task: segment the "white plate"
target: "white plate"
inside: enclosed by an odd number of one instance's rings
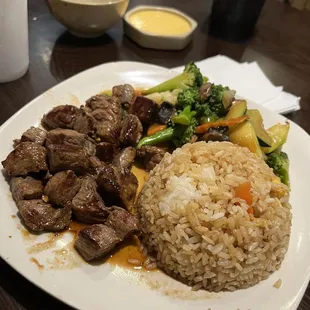
[[[284,150],[289,154],[291,162],[290,172],[292,187],[291,201],[293,208],[293,220],[292,233],[288,252],[280,270],[271,275],[269,279],[249,289],[215,295],[204,293],[193,293],[185,286],[159,273],[151,273],[143,274],[131,272],[106,264],[94,266],[78,262],[79,267],[71,268],[53,269],[52,253],[47,251],[29,255],[26,248],[32,243],[43,239],[44,235],[33,241],[25,240],[19,230],[19,220],[11,216],[17,212],[15,204],[12,200],[7,182],[1,173],[0,181],[0,256],[21,274],[41,288],[68,304],[80,309],[95,310],[112,310],[124,308],[128,310],[179,309],[211,310],[236,309],[267,310],[296,309],[307,286],[310,274],[310,227],[309,223],[310,211],[308,195],[310,170],[310,138],[302,129],[292,122],[289,138]],[[1,142],[0,159],[3,160],[12,149],[12,140],[19,137],[23,131],[33,125],[38,125],[42,115],[56,105],[73,103],[81,104],[90,96],[117,84],[128,83],[137,86],[152,86],[174,75],[174,73],[164,68],[140,63],[126,62],[120,62],[101,65],[77,75],[51,89],[28,104],[5,123],[0,129],[0,138]],[[285,118],[260,107],[266,126],[279,122],[284,122]],[[41,270],[29,259],[34,256],[45,268]],[[56,248],[61,248],[69,241],[64,238],[56,242]],[[283,281],[280,289],[276,289],[272,286],[279,278]],[[149,288],[151,281],[156,288]]]

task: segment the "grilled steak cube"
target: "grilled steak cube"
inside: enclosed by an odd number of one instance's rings
[[[86,101],[86,109],[88,109],[96,120],[95,127],[95,132],[103,141],[108,142],[115,144],[119,144],[119,136],[121,128],[122,115],[122,111],[120,102],[118,98],[105,95],[101,94],[92,97]]]
[[[130,106],[134,101],[135,97],[135,92],[134,88],[130,85],[129,84],[126,84],[122,85],[113,86],[112,91],[113,96],[118,98],[122,104],[126,106]]]
[[[120,114],[121,116],[121,107],[120,100],[117,98],[113,96],[112,97],[104,94],[99,94],[101,95],[97,95],[93,96],[86,101],[86,108],[92,111],[96,110],[97,109],[101,109],[105,110],[110,108],[112,110],[113,114]]]
[[[29,176],[25,177],[27,178],[19,177],[15,177],[11,179],[10,186],[13,198],[16,202],[20,201],[21,200],[40,199],[42,197],[44,188],[42,184],[41,180],[37,180]]]
[[[53,208],[50,204],[44,203],[42,200],[36,199],[34,200],[23,200],[18,203],[18,208],[21,216],[24,221],[26,227],[32,231],[38,232],[43,231],[60,231],[65,229],[69,226],[71,218],[71,210],[69,207],[61,208]]]
[[[90,169],[95,169],[100,168],[104,166],[104,163],[99,160],[100,159],[95,156],[91,156],[89,159],[90,163]]]
[[[51,173],[55,173],[64,170],[71,170],[79,174],[86,173],[90,166],[89,157],[85,150],[86,149],[81,148],[77,146],[65,145],[49,145],[47,149],[48,160]]]
[[[113,159],[118,149],[116,145],[111,143],[106,142],[102,142],[96,145],[96,157],[97,157],[102,161],[108,163],[112,162]]]
[[[95,128],[95,132],[97,136],[101,138],[102,141],[109,142],[115,144],[119,144],[119,138],[121,127],[121,115],[117,114],[114,114],[112,109],[97,109],[92,112],[93,117],[96,119]]]
[[[46,131],[42,129],[35,127],[31,126],[29,129],[24,132],[21,138],[22,139],[14,140],[14,146],[18,145],[21,142],[31,142],[36,143],[40,145],[44,145],[46,137]]]
[[[77,240],[75,242],[75,247],[84,259],[86,261],[90,261],[104,256],[110,252],[115,246],[115,245],[121,241],[115,231],[111,228],[103,224],[97,224],[83,229],[79,232]]]
[[[89,157],[95,154],[95,145],[88,139],[90,138],[85,135],[72,130],[64,129],[55,129],[48,132],[46,140],[46,145],[48,153],[48,159],[51,172],[54,173],[63,170],[72,170],[77,173],[85,173],[90,166]]]
[[[91,113],[83,109],[80,109],[78,114],[75,120],[74,124],[73,129],[79,132],[87,135],[91,135],[94,134],[95,130],[95,125],[96,121],[94,117],[93,117]]]
[[[65,129],[56,129],[48,132],[46,139],[46,145],[47,149],[50,145],[58,145],[71,146],[78,147],[82,149],[85,149],[86,153],[91,156],[96,154],[95,153],[95,144],[91,141],[89,137],[83,134],[77,132],[73,130]]]
[[[99,160],[96,156],[93,156],[89,158],[89,160],[90,166],[87,172],[87,174],[94,178],[94,180],[97,179],[98,176],[100,171],[104,166],[105,164]]]
[[[74,198],[73,198],[71,206],[74,214],[78,220],[88,223],[103,223],[106,219],[108,215],[108,210],[99,194],[97,192],[97,185],[94,179],[89,176],[85,176],[82,180],[81,188]]]
[[[74,173],[73,171],[69,170],[63,171],[57,173],[50,178],[44,189],[44,194],[48,196],[48,201],[51,203],[64,206],[66,203],[71,202],[73,198],[79,190],[81,185],[81,182]]]
[[[137,149],[137,154],[136,154],[138,158],[142,159],[146,170],[150,171],[155,168],[155,167],[162,159],[164,157],[165,151],[157,147],[153,146],[141,146],[143,147]]]
[[[119,205],[123,207],[127,208],[134,203],[135,198],[138,185],[138,181],[134,174],[126,168],[114,167],[111,164],[102,168],[99,173],[97,180],[98,190],[100,194],[104,199],[106,203],[110,204]]]
[[[117,167],[126,168],[130,168],[134,161],[136,155],[136,151],[135,148],[131,147],[128,147],[123,149],[114,157],[113,162],[112,164]]]
[[[35,173],[48,170],[46,159],[46,149],[42,146],[35,143],[27,142],[22,142],[12,151],[2,163],[3,166],[7,172],[11,176],[25,176],[29,173]]]
[[[143,96],[137,96],[132,106],[131,105],[130,113],[136,115],[142,123],[143,124],[152,124],[156,119],[156,117],[158,106],[155,101]]]
[[[60,128],[72,129],[77,115],[79,110],[77,107],[70,105],[61,105],[54,108],[45,115],[43,117],[41,122],[44,127],[49,130],[53,129]]]
[[[106,222],[106,225],[114,229],[116,233],[122,240],[128,236],[138,231],[139,231],[139,222],[137,217],[122,208],[117,207],[113,206],[115,207],[112,207],[109,215]]]
[[[142,137],[143,127],[139,119],[136,115],[130,114],[128,114],[123,122],[123,123],[120,135],[120,142],[125,145],[127,145],[136,146],[136,145]]]

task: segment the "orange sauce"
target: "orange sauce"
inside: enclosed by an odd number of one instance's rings
[[[111,254],[107,260],[107,262],[113,265],[116,265],[130,269],[138,270],[143,268],[143,263],[145,262],[146,258],[140,251],[139,249],[140,245],[140,241],[139,240],[136,236],[133,236],[123,241],[120,245],[116,247],[112,254]],[[130,260],[135,260],[138,262],[134,264],[130,263]]]
[[[73,233],[75,238],[77,237],[80,230],[85,228],[91,225],[75,221],[72,221],[70,224],[68,231],[72,233]]]
[[[136,195],[136,199],[137,198],[141,191],[143,187],[149,176],[149,172],[148,172],[139,165],[138,164],[134,164],[132,167],[131,172],[135,175],[138,180],[138,187]]]

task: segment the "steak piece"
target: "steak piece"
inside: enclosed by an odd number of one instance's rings
[[[71,170],[78,174],[82,174],[87,172],[90,167],[89,157],[85,149],[81,148],[77,146],[65,145],[54,145],[52,144],[48,146],[47,151],[49,165],[51,173],[55,173],[64,170]]]
[[[46,146],[47,148],[51,145],[75,146],[85,150],[87,154],[91,156],[95,155],[95,151],[96,147],[89,137],[76,131],[67,129],[55,129],[53,130],[52,130],[47,133],[46,142]]]
[[[86,135],[77,132],[73,130],[63,129],[56,129],[48,132],[46,140],[46,144],[49,164],[51,173],[54,173],[63,170],[72,170],[76,173],[85,173],[90,166],[89,156],[95,155],[95,146]]]
[[[23,200],[18,203],[18,208],[21,216],[24,221],[25,225],[29,230],[37,232],[44,231],[60,231],[65,229],[69,226],[71,218],[71,210],[69,207],[61,208],[54,208],[49,204],[45,203],[39,199],[33,200]]]
[[[73,212],[77,219],[84,222],[93,224],[94,223],[103,223],[106,219],[108,215],[108,210],[99,194],[97,192],[97,185],[94,179],[90,176],[86,176],[82,179],[82,183],[79,191],[73,199],[71,205]]]
[[[101,95],[97,95],[93,96],[86,101],[86,108],[90,110],[91,111],[93,111],[97,109],[101,109],[105,110],[105,109],[109,108],[112,110],[113,114],[117,114],[120,113],[121,115],[121,107],[120,100],[117,98],[113,96],[109,96],[104,94],[99,94]]]
[[[47,171],[48,169],[46,159],[46,149],[42,146],[35,143],[29,142],[22,142],[12,151],[2,163],[3,166],[7,172],[11,176],[25,176],[29,173],[36,173],[42,171]]]
[[[73,129],[81,133],[88,135],[93,135],[95,131],[95,125],[96,121],[95,119],[90,112],[83,110],[85,109],[80,109],[79,112],[76,117],[73,127]]]
[[[73,171],[69,170],[65,171],[60,171],[50,178],[44,189],[44,194],[48,196],[48,201],[54,204],[64,206],[73,199],[79,190],[81,185],[81,182],[74,173]]]
[[[120,135],[120,142],[125,145],[127,145],[136,146],[136,145],[142,137],[143,127],[139,119],[136,115],[130,114],[128,114],[123,122],[123,123]]]
[[[162,159],[164,157],[165,151],[157,147],[153,146],[141,146],[143,147],[137,149],[137,157],[143,160],[144,166],[147,171],[150,171],[155,168],[155,167]]]
[[[102,142],[96,145],[96,157],[97,157],[102,161],[108,163],[112,162],[113,159],[118,149],[116,145],[111,143],[106,142]]]
[[[104,198],[105,202],[111,205],[119,205],[123,207],[127,208],[134,203],[135,198],[138,185],[138,180],[132,172],[126,168],[115,167],[111,165],[107,165],[100,170],[97,180],[99,194]]]
[[[43,146],[46,138],[46,131],[42,129],[35,127],[32,126],[27,130],[24,132],[21,138],[22,139],[14,140],[14,146],[15,146],[21,142],[31,142],[36,143]]]
[[[92,97],[86,101],[86,110],[89,110],[96,121],[95,124],[95,132],[103,141],[112,143],[117,144],[119,143],[119,136],[121,128],[122,114],[122,110],[120,102],[118,98],[105,95],[101,94]]]
[[[134,101],[135,97],[135,92],[134,88],[130,85],[129,84],[125,84],[123,85],[119,85],[115,86],[112,88],[112,92],[113,96],[119,99],[121,103],[122,104],[126,106],[131,106]]]
[[[17,202],[21,200],[40,199],[42,198],[43,192],[44,187],[43,186],[41,180],[37,180],[29,176],[25,177],[27,178],[17,177],[11,178],[10,187],[12,193],[13,199]]]
[[[79,110],[78,108],[72,105],[61,105],[54,108],[45,115],[43,116],[42,121],[41,120],[43,126],[49,130],[59,128],[72,129],[74,125],[75,120]]]
[[[153,123],[156,119],[156,117],[158,106],[155,101],[143,96],[137,96],[132,106],[131,105],[130,113],[136,115],[142,123],[148,125]]]
[[[117,167],[126,168],[130,168],[132,164],[134,161],[136,155],[136,151],[135,148],[131,147],[128,147],[123,149],[114,157],[113,161],[113,165]]]
[[[89,160],[90,166],[87,172],[87,174],[94,178],[94,180],[96,180],[98,176],[100,171],[104,166],[105,164],[99,160],[96,156],[93,156],[89,158]]]
[[[98,137],[103,141],[108,142],[115,144],[119,144],[119,138],[121,127],[121,116],[117,115],[113,113],[112,109],[107,109],[105,110],[101,109],[97,109],[92,112],[92,114],[96,121],[95,126],[95,132]]]
[[[113,206],[110,210],[110,214],[105,224],[96,224],[81,230],[75,243],[75,247],[77,250],[86,261],[90,261],[107,255],[118,243],[128,236],[138,231],[139,231],[139,223],[136,217],[127,211],[121,208]]]
[[[105,225],[101,224],[97,224],[83,229],[79,232],[77,240],[75,242],[75,247],[81,255],[85,261],[90,261],[102,257],[108,253],[114,248],[116,244],[120,242],[121,240],[113,229]]]
[[[108,226],[114,229],[116,233],[119,237],[122,240],[126,238],[128,236],[134,233],[139,231],[139,223],[138,218],[129,212],[121,208],[114,206],[113,206],[107,219],[106,224]]]

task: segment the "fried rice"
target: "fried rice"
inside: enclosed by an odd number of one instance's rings
[[[142,225],[143,235],[143,242],[149,253],[155,257],[158,266],[162,268],[169,274],[186,282],[196,290],[202,288],[212,291],[233,290],[249,287],[267,278],[271,273],[280,268],[289,244],[292,216],[289,201],[289,189],[281,183],[264,161],[246,148],[226,142],[200,142],[185,145],[171,154],[167,153],[159,165],[154,168],[140,195],[137,206]],[[235,189],[241,184],[250,182],[251,205],[235,195]]]

